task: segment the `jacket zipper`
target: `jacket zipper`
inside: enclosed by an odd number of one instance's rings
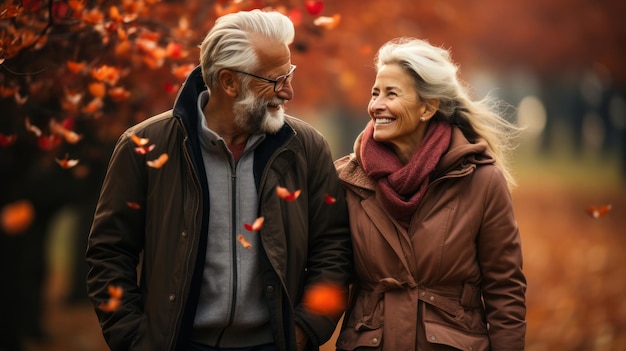
[[[233,280],[232,287],[232,294],[231,305],[228,323],[221,331],[216,342],[216,346],[219,347],[225,331],[232,325],[234,319],[235,311],[237,304],[237,253],[237,222],[236,218],[237,204],[237,175],[236,164],[232,163],[231,166],[231,183],[232,187],[231,196],[231,226],[232,230],[231,234],[232,256],[231,254],[232,264],[232,275]],[[230,156],[230,152],[225,148],[228,153]]]

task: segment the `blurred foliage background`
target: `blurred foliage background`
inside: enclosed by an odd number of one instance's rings
[[[372,59],[380,44],[398,36],[413,36],[450,49],[463,77],[478,98],[490,93],[512,104],[515,122],[524,127],[513,161],[520,185],[512,192],[522,236],[528,282],[528,321],[527,350],[626,350],[626,230],[626,65],[626,28],[623,24],[626,3],[613,0],[534,0],[520,1],[476,0],[229,0],[219,1],[197,0],[5,0],[0,3],[0,217],[2,225],[0,231],[0,312],[0,350],[106,350],[94,314],[84,295],[84,255],[85,242],[101,182],[114,141],[128,126],[170,108],[186,73],[197,64],[198,45],[217,16],[242,9],[272,7],[289,15],[296,25],[296,39],[292,47],[292,62],[299,66],[294,80],[295,98],[288,105],[288,112],[313,124],[329,139],[335,158],[352,151],[352,142],[368,120],[366,108],[374,78]],[[588,210],[610,205],[610,210],[595,218]],[[322,350],[332,350],[332,339]]]

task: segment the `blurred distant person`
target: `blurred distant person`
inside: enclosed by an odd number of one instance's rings
[[[352,256],[345,195],[336,173],[328,144],[309,124],[284,114],[284,104],[293,97],[292,81],[295,70],[288,45],[294,40],[294,27],[289,18],[277,12],[255,10],[230,14],[219,18],[200,46],[200,66],[191,73],[181,89],[172,109],[132,127],[121,136],[113,152],[94,217],[86,256],[89,267],[87,283],[107,344],[114,350],[314,350],[331,337],[341,315],[318,314],[307,309],[302,302],[305,292],[319,283],[338,284],[346,291],[352,277]],[[155,148],[145,156],[135,150],[151,146]],[[337,201],[328,205],[328,195]],[[278,197],[278,189],[289,193]]]
[[[336,161],[340,179],[346,186],[357,278],[350,295],[351,299],[337,343],[338,350],[474,350],[523,350],[525,345],[526,315],[525,298],[526,280],[522,270],[522,249],[510,192],[514,183],[504,158],[507,144],[517,129],[489,107],[488,100],[474,101],[457,77],[457,68],[447,51],[415,38],[399,38],[388,42],[379,49],[375,61],[377,75],[372,88],[368,111],[371,119],[355,142],[354,152]]]

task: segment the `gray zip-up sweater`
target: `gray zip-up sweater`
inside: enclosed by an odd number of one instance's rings
[[[221,205],[211,207],[209,215],[208,241],[204,269],[204,277],[201,284],[199,301],[195,317],[192,339],[197,342],[216,347],[243,347],[259,345],[273,342],[268,310],[263,294],[259,253],[258,249],[260,242],[257,232],[249,232],[245,230],[244,223],[254,223],[257,212],[257,193],[253,173],[254,155],[253,150],[265,137],[260,134],[251,136],[240,159],[236,163],[223,138],[208,128],[202,108],[208,102],[208,94],[205,90],[200,96],[198,102],[200,128],[199,133],[200,142],[205,169],[211,170],[207,175],[207,184],[210,191],[210,202]],[[253,245],[247,249],[237,241],[237,235],[242,235]]]

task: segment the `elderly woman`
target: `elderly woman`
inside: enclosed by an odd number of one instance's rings
[[[526,280],[522,270],[522,249],[510,192],[515,184],[505,159],[512,136],[518,129],[499,114],[491,99],[473,100],[461,82],[448,51],[414,38],[399,38],[386,43],[379,50],[374,61],[377,72],[368,109],[371,120],[355,141],[354,152],[335,161],[340,178],[346,187],[358,279],[352,287],[350,302],[337,344],[339,350],[517,350],[523,350],[525,345],[525,300]]]

